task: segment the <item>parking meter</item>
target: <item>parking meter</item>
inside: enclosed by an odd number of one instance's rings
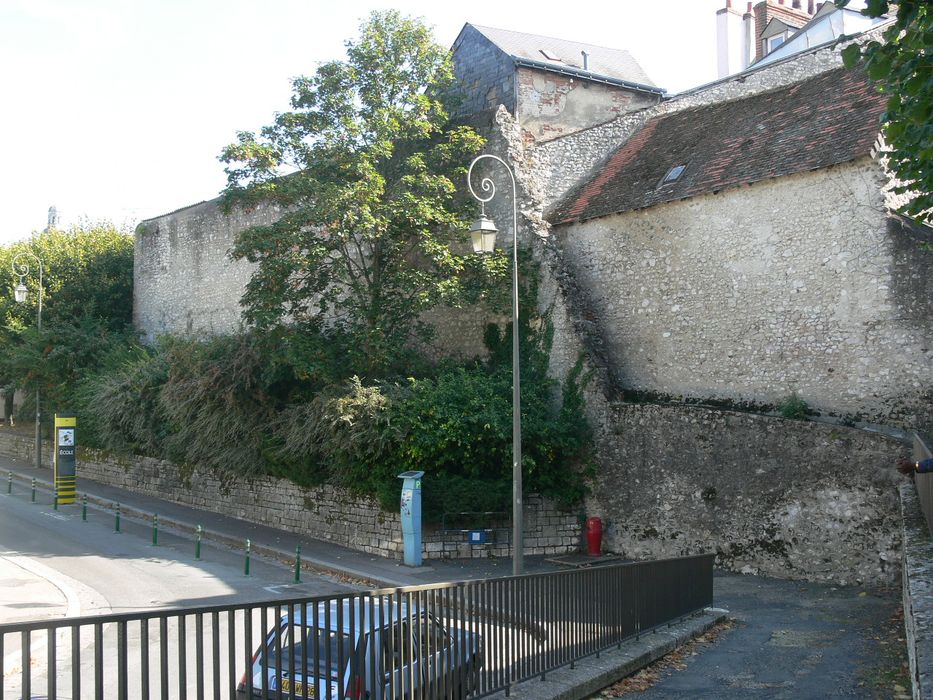
[[[398,475],[398,478],[403,479],[400,504],[400,511],[403,536],[404,556],[404,563],[409,566],[422,566],[422,527],[421,504],[421,481],[424,471],[408,471]]]

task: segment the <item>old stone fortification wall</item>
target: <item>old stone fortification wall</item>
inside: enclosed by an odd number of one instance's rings
[[[221,210],[218,199],[188,207],[167,215],[145,221],[136,228],[134,247],[134,288],[133,311],[134,325],[148,341],[161,333],[201,336],[233,332],[240,327],[240,299],[254,268],[250,262],[230,260],[229,253],[238,232],[249,226],[272,223],[281,213],[272,206],[261,206],[251,212],[235,210],[228,215]]]
[[[672,395],[776,403],[794,391],[818,409],[908,425],[931,408],[925,396],[933,387],[933,309],[930,304],[933,256],[889,227],[879,187],[880,170],[870,158],[858,163],[784,178],[724,192],[568,226],[559,233],[568,266],[591,300],[612,360],[614,377],[620,386]]]
[[[79,481],[87,479],[208,511],[218,512],[252,522],[284,530],[381,556],[401,559],[403,550],[399,512],[384,512],[373,499],[356,497],[342,489],[327,485],[306,489],[286,480],[266,477],[250,481],[232,480],[229,476],[197,470],[186,476],[173,463],[145,457],[115,458],[96,450],[79,447],[77,472]],[[528,555],[557,555],[577,551],[581,543],[581,519],[579,513],[562,511],[539,497],[526,498],[524,520],[525,550]],[[444,532],[433,526],[424,526],[423,555],[426,559],[510,556],[508,523],[500,530],[496,530],[487,545],[469,545],[463,532]],[[0,455],[23,460],[33,459],[33,439],[0,431]],[[52,454],[52,445],[45,444],[45,454]],[[429,474],[423,488],[430,488]]]
[[[891,468],[897,456],[908,452],[901,443],[873,433],[819,423],[683,406],[616,404],[612,408],[613,434],[606,434],[600,447],[601,467],[587,505],[587,514],[601,516],[607,521],[607,543],[610,549],[635,559],[662,557],[713,550],[717,555],[718,567],[773,576],[845,583],[883,583],[895,580],[899,572],[901,549],[897,484],[904,479]]]

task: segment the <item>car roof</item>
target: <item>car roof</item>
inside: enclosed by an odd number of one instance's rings
[[[391,602],[387,604],[384,599],[364,596],[339,600],[324,601],[319,603],[309,603],[303,607],[296,607],[293,620],[287,613],[281,619],[283,623],[291,622],[295,624],[335,631],[351,632],[350,622],[352,616],[354,633],[367,632],[370,628],[370,614],[372,613],[374,629],[387,626],[389,622],[410,617],[408,603]],[[411,605],[412,616],[420,615],[417,605]],[[338,621],[342,623],[338,628]]]

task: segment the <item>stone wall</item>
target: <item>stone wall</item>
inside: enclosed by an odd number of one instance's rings
[[[889,583],[898,577],[901,558],[897,484],[905,480],[892,468],[896,457],[908,451],[900,442],[869,432],[808,421],[791,421],[774,417],[676,405],[613,404],[609,431],[600,442],[600,470],[587,503],[587,513],[605,519],[607,547],[627,557],[642,560],[715,550],[718,566],[736,571],[782,577],[842,583]]]
[[[79,447],[77,473],[79,481],[87,479],[208,511],[216,512],[384,557],[401,559],[403,552],[399,512],[384,512],[373,499],[356,497],[342,489],[327,485],[314,488],[304,488],[286,480],[267,477],[244,481],[196,469],[186,476],[171,462],[143,457],[117,459],[95,450]],[[526,499],[523,524],[525,553],[529,555],[557,555],[577,551],[581,544],[581,518],[579,513],[562,511],[543,499],[531,497]],[[464,532],[444,532],[435,526],[425,526],[423,537],[423,557],[427,559],[510,556],[510,523],[500,523],[486,545],[470,545]],[[30,438],[0,431],[0,455],[26,461],[33,459],[34,441]],[[52,454],[52,445],[42,447],[46,455]],[[428,475],[423,488],[431,488]]]
[[[133,309],[134,325],[147,341],[162,333],[200,336],[235,332],[241,325],[239,302],[254,266],[246,261],[234,261],[228,256],[238,232],[250,226],[272,223],[280,214],[279,209],[262,205],[249,213],[235,209],[228,215],[221,210],[218,199],[188,207],[169,214],[142,222],[136,229],[134,247],[134,286]]]
[[[933,254],[889,224],[880,193],[881,170],[870,158],[858,163],[768,181],[750,186],[562,227],[557,235],[575,280],[588,295],[610,354],[615,381],[622,387],[676,396],[709,397],[773,404],[795,392],[817,409],[910,427],[928,418],[933,380]]]

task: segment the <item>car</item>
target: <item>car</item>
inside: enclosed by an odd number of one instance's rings
[[[363,596],[297,607],[294,616],[283,615],[254,654],[251,665],[238,686],[238,698],[275,697],[293,698],[376,699],[430,698],[460,700],[476,689],[483,664],[482,636],[461,627],[445,627],[441,619],[417,606],[378,597]]]

